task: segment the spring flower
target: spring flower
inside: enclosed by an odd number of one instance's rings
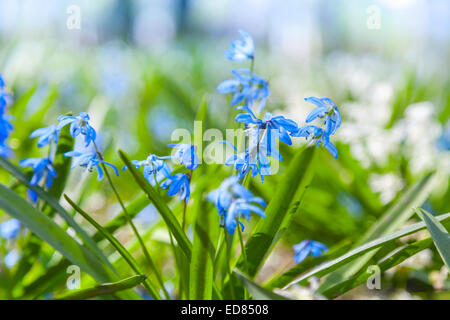
[[[341,116],[339,111],[337,107],[334,102],[330,99],[326,97],[321,98],[313,97],[305,98],[305,101],[315,104],[317,106],[308,116],[305,123],[309,123],[317,118],[321,118],[324,122],[325,130],[328,135],[334,134],[341,124]]]
[[[50,126],[45,128],[41,128],[34,130],[30,136],[30,138],[32,138],[39,137],[38,142],[38,147],[42,147],[49,144],[53,142],[56,144],[58,141],[60,130],[57,125],[52,125]]]
[[[327,247],[323,244],[319,242],[311,240],[305,240],[300,243],[296,245],[293,246],[295,253],[294,260],[297,264],[298,263],[302,262],[310,253],[313,257],[317,257],[321,255],[326,252],[328,251]]]
[[[191,144],[186,144],[181,143],[177,144],[171,144],[168,146],[175,149],[174,154],[171,158],[174,160],[178,161],[180,164],[184,164],[185,167],[190,170],[194,170],[198,168],[199,162],[199,160],[196,152],[196,148],[195,146]],[[165,158],[167,157],[163,157],[161,158]]]
[[[58,130],[59,130],[70,123],[70,132],[73,137],[77,137],[80,133],[84,136],[86,145],[84,146],[88,147],[91,142],[95,141],[96,135],[94,128],[90,126],[89,122],[90,118],[88,114],[82,111],[78,116],[62,116],[58,117],[59,124],[58,125]]]
[[[165,190],[168,186],[169,187],[168,194],[169,196],[173,196],[179,193],[179,198],[181,202],[184,199],[186,203],[189,201],[190,193],[190,183],[189,178],[186,174],[180,173],[166,179],[166,180],[161,183],[161,187]]]
[[[13,129],[14,128],[10,121],[11,119],[11,117],[7,115],[1,114],[0,115],[0,142],[3,142],[9,137],[10,133]]]
[[[447,128],[438,139],[437,144],[437,149],[445,151],[450,150],[450,128]]]
[[[57,173],[54,168],[50,159],[46,158],[31,158],[29,159],[24,159],[20,161],[19,165],[22,167],[32,167],[33,171],[33,175],[30,181],[30,185],[33,186],[38,185],[44,178],[44,184],[46,188],[50,188],[52,186],[54,177],[57,177]],[[37,194],[33,191],[29,189],[28,191],[28,195],[31,201],[34,203],[36,202],[38,198]]]
[[[249,34],[242,30],[238,30],[239,34],[241,35],[242,39],[236,39],[231,41],[231,49],[227,50],[225,54],[228,59],[234,62],[242,62],[254,58],[254,43],[252,38]]]
[[[20,258],[20,254],[18,250],[14,249],[13,249],[6,254],[4,258],[4,263],[7,268],[10,269],[16,265]]]
[[[267,81],[253,73],[248,69],[240,69],[238,70],[231,70],[236,79],[231,79],[223,81],[217,88],[218,92],[222,94],[233,94],[230,104],[232,106],[245,101],[246,106],[251,107],[254,105],[255,101],[259,101],[258,106],[258,113],[265,107],[266,101],[270,94]]]
[[[265,214],[261,208],[251,203],[255,203],[263,207],[266,207],[264,200],[258,197],[254,197],[253,194],[244,187],[238,183],[239,178],[237,176],[233,176],[224,180],[219,188],[209,193],[207,199],[214,203],[229,234],[233,234],[236,228],[239,218],[243,217],[249,220],[252,211],[264,218]],[[243,230],[242,222],[239,222],[241,225]]]
[[[151,185],[156,185],[154,184],[161,182],[165,178],[169,178],[171,174],[171,170],[169,166],[159,157],[155,155],[151,154],[144,160],[140,161],[134,160],[130,162],[138,168],[144,165],[143,175]],[[122,169],[126,170],[126,166]]]
[[[15,219],[10,219],[0,224],[0,236],[5,239],[12,239],[16,238],[19,232],[21,224],[19,220]]]
[[[103,175],[103,171],[100,165],[100,163],[110,166],[114,170],[116,175],[119,176],[119,172],[115,166],[105,161],[101,160],[96,152],[90,152],[84,153],[73,151],[65,152],[64,156],[69,157],[73,157],[77,159],[72,163],[71,169],[77,166],[83,167],[92,173],[93,168],[97,168],[98,175],[97,179],[102,181]]]
[[[225,160],[225,165],[229,166],[233,165],[238,173],[238,179],[242,179],[252,170],[252,177],[254,177],[261,173],[258,167],[257,162],[253,160],[248,149],[244,153],[240,153],[234,145],[227,141],[221,141],[224,143],[232,147],[236,153]],[[263,177],[261,176],[261,177],[263,181]]]
[[[307,125],[299,128],[296,132],[292,134],[292,136],[299,137],[305,137],[307,140],[310,139],[310,143],[315,143],[317,147],[324,146],[333,156],[333,157],[337,158],[338,152],[335,146],[330,141],[329,136],[326,131],[319,127],[312,125]]]

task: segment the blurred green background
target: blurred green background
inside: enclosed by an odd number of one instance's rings
[[[90,114],[108,161],[121,166],[116,150],[120,148],[136,159],[145,159],[149,153],[168,154],[172,130],[179,128],[192,129],[197,110],[205,98],[208,102],[207,127],[224,130],[233,114],[226,98],[216,92],[217,84],[231,76],[230,69],[240,67],[226,60],[224,53],[240,28],[253,35],[256,43],[256,73],[269,80],[271,92],[267,110],[287,116],[301,124],[312,109],[302,98],[309,96],[328,96],[336,102],[343,116],[343,124],[334,139],[340,156],[336,161],[324,150],[320,151],[315,177],[302,203],[303,209],[269,259],[260,276],[262,281],[281,267],[292,266],[292,245],[304,239],[314,239],[330,246],[345,240],[356,240],[396,200],[404,189],[432,170],[437,170],[433,191],[424,208],[434,214],[450,212],[450,77],[448,72],[450,59],[450,2],[445,0],[347,1],[204,0],[96,1],[49,1],[1,0],[0,5],[0,70],[15,101],[8,112],[15,117],[15,129],[9,141],[16,157],[12,161],[42,155],[35,141],[27,138],[33,130],[56,122],[57,116],[64,113],[85,111]],[[347,294],[347,298],[383,298],[446,297],[434,289],[443,263],[433,247],[406,261],[383,278],[383,290],[374,292],[359,288]],[[107,221],[121,210],[107,185],[77,169],[73,171],[67,192],[79,201],[99,221]],[[155,228],[150,237],[163,272],[171,272],[173,261],[166,249],[167,235],[159,218],[151,206],[137,220],[143,229]],[[127,201],[140,195],[132,179],[117,179],[120,192]],[[269,200],[278,180],[274,175],[262,187],[255,178],[251,186],[255,192]],[[212,166],[215,175],[208,184],[208,191],[217,188],[222,178],[232,174],[232,168]],[[72,4],[79,7],[81,20],[80,29],[68,29],[67,22],[71,15],[67,10]],[[284,159],[280,173],[294,151],[282,145]],[[125,242],[130,240],[128,231],[119,231],[118,236]],[[11,177],[2,171],[0,177],[2,182],[11,183]],[[0,221],[7,220],[6,215],[0,213]]]

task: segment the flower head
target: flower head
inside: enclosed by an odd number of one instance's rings
[[[169,178],[171,173],[170,167],[159,157],[150,153],[146,160],[139,161],[137,160],[132,160],[131,163],[135,165],[137,168],[144,167],[143,175],[151,185],[156,185],[154,184],[161,182],[165,178]],[[127,169],[125,165],[124,170]]]
[[[14,249],[13,249],[6,254],[4,258],[4,263],[7,268],[10,269],[16,265],[20,258],[20,253],[18,250]]]
[[[233,234],[236,228],[238,219],[242,217],[250,219],[251,211],[265,218],[265,213],[261,208],[253,204],[253,202],[263,207],[266,205],[263,199],[256,197],[242,185],[238,183],[239,179],[237,176],[233,176],[224,180],[219,188],[209,193],[207,199],[214,203],[224,224],[227,229],[228,233]]]
[[[199,160],[196,152],[196,148],[195,146],[191,144],[186,144],[181,143],[177,144],[171,144],[168,146],[175,149],[173,156],[171,157],[172,159],[177,161],[181,164],[184,164],[185,167],[190,170],[194,170],[198,168],[199,162]],[[167,158],[165,157],[160,157],[163,158]]]
[[[185,173],[180,173],[166,179],[166,180],[161,183],[161,187],[164,189],[169,188],[168,193],[169,196],[173,196],[179,193],[179,197],[180,201],[185,200],[186,204],[189,200],[190,194],[190,183],[189,178]]]
[[[225,54],[228,59],[235,62],[242,62],[254,58],[254,43],[252,38],[249,34],[242,30],[238,30],[239,34],[241,35],[242,39],[236,39],[231,41],[231,49],[227,50]]]
[[[42,147],[49,144],[53,142],[57,144],[58,141],[60,130],[57,125],[50,125],[49,127],[36,129],[36,130],[31,133],[30,138],[32,138],[39,137],[38,142],[38,147]]]
[[[29,159],[24,159],[20,161],[19,165],[22,167],[32,167],[33,171],[33,175],[30,181],[30,185],[33,186],[38,185],[43,179],[45,182],[45,187],[48,188],[52,187],[54,177],[57,177],[57,173],[54,168],[50,159],[46,158],[31,158]],[[33,190],[29,189],[28,192],[28,196],[33,203],[37,202],[38,196]]]
[[[306,120],[306,123],[309,123],[318,118],[322,119],[324,123],[326,134],[330,135],[334,134],[341,124],[341,116],[339,111],[337,107],[333,101],[329,98],[325,97],[321,98],[313,97],[305,98],[305,101],[315,104],[317,106],[309,115]]]
[[[19,232],[21,224],[19,220],[15,219],[10,219],[0,224],[0,236],[5,239],[12,239],[16,238]]]
[[[110,166],[114,170],[116,175],[119,176],[117,168],[113,165],[99,158],[98,154],[96,152],[92,152],[82,153],[74,151],[65,152],[64,156],[69,157],[73,157],[77,159],[73,162],[71,168],[73,168],[79,165],[79,166],[83,167],[90,172],[95,168],[98,173],[97,180],[102,180],[103,176],[103,171],[100,165],[100,163]]]
[[[310,253],[313,257],[317,257],[321,255],[326,252],[328,251],[327,247],[323,244],[319,242],[311,240],[305,240],[300,243],[296,245],[293,246],[295,253],[294,260],[297,264],[298,263],[302,262]]]
[[[82,111],[78,116],[62,116],[58,117],[59,123],[57,129],[59,130],[70,123],[70,132],[73,137],[77,137],[80,134],[84,135],[85,142],[87,147],[91,142],[95,141],[96,135],[94,128],[90,126],[89,122],[90,118],[88,114]]]
[[[330,140],[327,132],[321,128],[313,125],[307,125],[299,128],[292,136],[301,137],[305,137],[307,140],[310,139],[310,143],[315,143],[317,147],[324,146],[333,156],[333,157],[337,158],[338,152],[336,148]]]

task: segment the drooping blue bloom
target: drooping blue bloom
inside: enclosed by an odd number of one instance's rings
[[[257,100],[258,102],[258,113],[265,107],[266,101],[270,94],[270,92],[267,81],[253,73],[248,69],[240,69],[238,70],[231,70],[236,79],[224,80],[217,88],[218,92],[222,94],[233,94],[230,104],[232,106],[245,101],[245,105],[251,108]]]
[[[325,128],[325,132],[329,135],[334,134],[341,124],[341,116],[339,111],[337,107],[333,101],[329,98],[325,97],[321,98],[313,97],[305,98],[305,101],[315,104],[317,106],[308,116],[305,123],[309,123],[313,121],[317,118],[319,118],[323,120]]]
[[[89,122],[90,118],[88,114],[82,111],[78,116],[62,116],[58,117],[59,124],[58,125],[58,130],[62,129],[66,125],[70,124],[70,132],[73,137],[77,137],[80,134],[84,135],[85,142],[87,147],[90,143],[95,141],[96,136],[96,132],[93,127],[90,126]]]
[[[195,146],[191,144],[186,144],[181,143],[177,144],[171,144],[167,146],[175,149],[173,156],[169,157],[177,161],[188,169],[190,170],[194,170],[198,168],[199,162]],[[161,157],[162,160],[168,157]]]
[[[298,263],[302,262],[310,253],[313,257],[317,257],[320,256],[328,250],[327,246],[319,242],[311,240],[305,240],[300,243],[296,245],[293,246],[295,253],[294,260],[297,264]]]
[[[12,239],[17,238],[17,236],[19,232],[21,224],[19,220],[15,219],[10,219],[0,224],[0,237],[4,238],[5,239]]]
[[[53,179],[57,177],[57,173],[54,168],[49,158],[32,158],[28,159],[24,159],[20,161],[19,165],[22,167],[32,167],[33,171],[33,175],[30,181],[30,185],[33,186],[38,185],[44,178],[44,184],[46,188],[51,188],[53,181]],[[38,196],[35,192],[30,189],[28,189],[27,195],[34,204],[37,200]]]
[[[151,185],[155,185],[156,183],[160,183],[164,178],[169,178],[171,174],[171,170],[169,166],[159,157],[151,153],[146,160],[139,161],[137,160],[132,160],[131,163],[135,165],[137,169],[144,165],[143,175]],[[126,170],[126,166],[122,169]],[[155,180],[156,177],[156,182]]]
[[[16,265],[20,258],[20,253],[18,250],[14,249],[13,249],[6,254],[4,258],[4,263],[7,268],[10,269]]]
[[[9,103],[12,99],[11,95],[9,94],[4,90],[6,85],[4,80],[0,74],[0,114],[3,114],[5,110],[5,108]]]
[[[109,166],[114,170],[116,175],[119,176],[119,172],[115,166],[103,160],[101,160],[96,152],[90,152],[84,153],[73,151],[65,152],[64,156],[69,157],[73,157],[77,159],[73,161],[71,168],[73,168],[79,165],[79,166],[83,167],[91,173],[94,168],[97,169],[98,175],[97,179],[102,181],[103,175],[103,171],[100,165],[102,163]]]
[[[168,194],[169,196],[173,196],[179,193],[179,198],[181,202],[184,199],[186,203],[189,201],[190,193],[190,183],[189,178],[185,173],[179,173],[175,175],[168,178],[160,184],[163,190],[169,187]]]
[[[243,186],[238,183],[239,179],[237,176],[232,176],[223,181],[219,188],[209,193],[207,199],[215,204],[222,222],[230,234],[234,234],[237,224],[237,222],[242,216],[248,220],[250,219],[251,211],[265,218],[265,214],[263,210],[255,204],[265,207],[266,205],[263,199],[258,197],[254,197],[252,193]]]
[[[49,144],[53,142],[57,144],[59,136],[60,130],[59,128],[58,130],[58,126],[53,124],[48,127],[36,129],[37,130],[33,131],[29,138],[32,138],[39,137],[38,142],[38,147],[42,147]]]
[[[249,34],[242,30],[238,30],[239,34],[241,35],[242,39],[235,39],[231,41],[231,49],[227,50],[225,54],[228,59],[234,62],[242,62],[254,58],[254,43],[252,38]]]
[[[297,131],[292,134],[292,136],[299,137],[305,137],[307,140],[310,139],[310,143],[315,143],[316,147],[323,146],[333,155],[333,157],[337,158],[338,152],[336,148],[330,140],[328,135],[322,128],[312,125],[305,125],[307,126],[300,127]]]
[[[9,137],[10,133],[13,129],[14,128],[10,121],[12,117],[7,115],[1,114],[0,115],[0,142],[3,142]]]
[[[441,150],[447,151],[450,150],[450,128],[448,128],[448,129],[444,131],[440,137],[438,139],[437,144],[437,148]]]

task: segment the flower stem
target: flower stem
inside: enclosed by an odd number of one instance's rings
[[[248,264],[246,252],[245,247],[243,242],[243,238],[241,229],[238,218],[236,218],[238,233],[239,240],[241,249],[241,253],[243,257],[245,267],[245,271],[248,275],[248,268],[249,270]],[[247,294],[248,293],[245,287],[244,289],[244,300],[246,300],[248,299]]]
[[[224,227],[224,236],[226,247],[226,266],[229,277],[230,284],[231,290],[231,294],[232,300],[235,300],[236,298],[234,288],[233,279],[231,270],[230,266],[231,256],[231,247],[228,240],[229,239],[227,229],[226,231],[226,227]]]
[[[156,267],[156,266],[151,258],[143,240],[140,235],[128,212],[116,188],[106,167],[103,163],[100,163],[102,168],[113,191],[115,195],[121,206],[126,218],[139,242],[142,248],[145,257],[150,267],[154,273],[157,279],[166,298],[170,300],[170,296],[164,286],[163,280],[161,275]],[[103,160],[103,157],[94,141],[93,143],[94,147],[100,159]]]

